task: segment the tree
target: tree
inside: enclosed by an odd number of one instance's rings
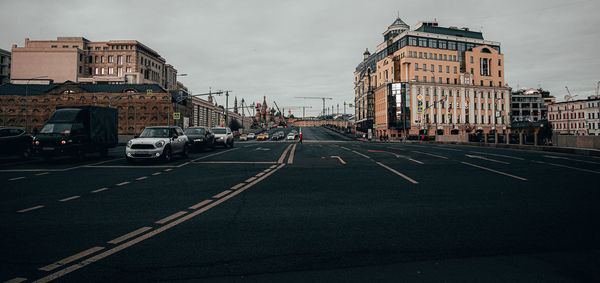
[[[230,124],[229,122],[229,127],[232,131],[236,131],[241,128],[241,126],[240,122],[235,119],[231,119]]]

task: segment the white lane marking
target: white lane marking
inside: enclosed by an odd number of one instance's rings
[[[121,186],[129,184],[131,182],[126,181],[126,182],[119,183],[114,186]]]
[[[186,211],[180,211],[176,213],[164,218],[159,220],[154,223],[158,224],[163,224],[168,222],[183,215],[187,213]]]
[[[372,159],[370,157],[359,152],[354,150],[350,150],[353,152],[359,155],[368,159]]]
[[[245,184],[246,183],[240,183],[230,188],[233,190],[235,190],[239,188]]]
[[[27,278],[18,277],[5,281],[3,282],[5,283],[19,283],[23,282],[27,280]]]
[[[492,172],[503,175],[511,177],[517,179],[525,181],[527,181],[527,179],[522,177],[517,176],[503,172],[492,169],[477,165],[466,162],[460,162],[463,164],[478,168]]]
[[[346,163],[341,157],[337,156],[330,156],[330,158],[337,158],[341,164],[346,164]]]
[[[183,163],[175,167],[180,168],[187,165],[191,163],[190,161]]]
[[[191,209],[195,210],[211,202],[213,201],[211,200],[205,200],[197,204],[190,207],[188,208]]]
[[[107,242],[107,243],[112,244],[117,244],[128,239],[138,235],[152,229],[152,227],[143,227],[134,231],[119,237]]]
[[[292,144],[290,144],[284,151],[280,157],[277,162],[278,164],[282,164],[284,161],[285,157],[287,154],[287,153],[292,146]]]
[[[109,189],[106,187],[101,188],[96,190],[91,191],[91,193],[96,193],[107,190]]]
[[[160,172],[156,172],[152,174],[154,176],[159,175],[162,173]]]
[[[37,206],[36,206],[24,209],[17,211],[18,213],[22,213],[38,209],[45,207],[43,205],[39,205]]]
[[[386,165],[379,162],[376,162],[377,164],[394,173],[409,181],[414,184],[418,184],[418,182],[411,178],[401,173],[394,169],[389,167]]]
[[[448,159],[448,157],[443,156],[430,153],[418,151],[412,150],[412,152],[426,155],[435,157],[443,159]]]
[[[346,150],[350,151],[352,150],[348,148],[343,146],[339,146],[342,148]]]
[[[251,182],[256,179],[256,177],[252,177],[248,179],[243,182],[247,183]]]
[[[556,159],[561,159],[573,161],[588,163],[593,164],[600,164],[599,162],[596,162],[584,160],[574,159],[560,156],[544,155],[544,157]]]
[[[170,168],[168,169],[163,170],[164,172],[168,172],[173,170]]]
[[[167,224],[129,241],[106,251],[100,254],[96,255],[76,264],[74,264],[35,281],[36,282],[48,282],[64,276],[68,274],[109,256],[134,245],[152,237],[176,226],[218,205],[248,189],[285,166],[285,164],[281,164],[278,168],[261,177],[253,182],[230,194],[222,198],[217,200],[213,203],[206,206],[183,217]]]
[[[517,157],[505,155],[500,154],[488,153],[476,151],[471,151],[474,153],[487,155],[491,155],[493,156],[509,158],[517,160],[526,160],[523,158]]]
[[[274,164],[278,162],[268,161],[223,161],[198,161],[200,162],[195,162],[195,164]]]
[[[534,162],[542,164],[547,164],[559,167],[562,167],[577,170],[585,172],[600,174],[600,172],[587,169],[586,169],[575,167],[570,166],[566,165],[552,163],[539,161],[534,161]]]
[[[293,146],[288,159],[287,163],[289,164],[293,164],[294,156],[295,151],[297,144],[293,144]]]
[[[226,190],[218,194],[213,196],[212,198],[218,198],[216,199],[223,197],[225,195],[226,195],[232,191],[230,190]]]
[[[474,155],[465,154],[465,156],[470,157],[468,158],[473,158],[485,160],[494,162],[504,164],[510,164],[510,163],[493,159],[488,158],[480,156]]]
[[[122,169],[141,168],[175,168],[178,166],[168,165],[148,165],[144,166],[142,165],[138,166],[134,165],[113,165],[115,166],[107,165],[101,165],[99,166],[86,166],[86,168],[118,168]]]
[[[256,177],[259,177],[265,174],[265,172],[261,172],[257,174]]]
[[[139,181],[142,180],[149,178],[147,176],[144,176],[142,177],[137,178],[135,179]]]
[[[435,146],[435,148],[446,150],[455,151],[463,151],[461,150],[456,149],[440,146]]]
[[[406,158],[409,160],[416,163],[421,164],[425,164],[423,162],[410,158]]]
[[[49,172],[45,172],[41,173],[35,174],[36,176],[40,176],[49,174]]]
[[[59,200],[60,202],[64,202],[76,199],[80,197],[81,196],[73,196]]]
[[[23,179],[25,179],[25,177],[23,176],[19,177],[17,177],[9,179],[8,181],[13,181]]]
[[[67,264],[87,256],[103,249],[105,248],[97,246],[81,252],[66,258],[60,260],[52,264],[39,268],[39,270],[46,271],[50,271]]]
[[[199,160],[204,159],[217,155],[225,153],[230,151],[239,149],[239,147],[235,147],[237,148],[234,148],[218,152],[208,155],[204,156],[191,160],[191,162],[195,162]]]

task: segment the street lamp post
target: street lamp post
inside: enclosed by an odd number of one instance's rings
[[[49,76],[38,76],[40,77],[36,77],[28,79],[26,84],[25,93],[25,131],[28,131],[28,91],[28,86],[31,80],[43,78],[47,78]]]

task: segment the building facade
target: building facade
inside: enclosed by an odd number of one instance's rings
[[[548,106],[548,113],[549,121],[554,132],[561,134],[586,135],[600,135],[600,97],[596,96],[591,96],[587,99],[553,103]]]
[[[438,135],[463,133],[505,131],[509,128],[510,90],[504,83],[504,56],[501,51],[499,42],[484,40],[482,33],[471,31],[467,28],[439,27],[437,22],[420,22],[413,31],[399,17],[383,34],[384,40],[372,55],[368,52],[363,53],[363,61],[357,67],[354,74],[357,130],[363,132],[369,128],[368,122],[359,128],[359,122],[373,120],[372,128],[376,136],[383,135],[395,137],[406,134],[415,135],[433,135],[436,131]]]
[[[10,81],[11,59],[11,52],[10,52],[6,50],[0,49],[0,85],[11,82]]]
[[[542,89],[520,89],[511,93],[511,123],[526,122],[535,122],[548,120],[548,112],[547,105],[555,102],[555,98],[551,96],[549,92]]]
[[[157,84],[166,89],[176,86],[176,71],[171,65],[165,64],[166,60],[151,48],[135,40],[112,40],[104,42],[92,42],[82,37],[58,37],[57,40],[31,40],[26,37],[24,47],[12,46],[12,63],[11,80],[26,80],[37,77],[45,77],[53,80],[58,83],[69,81],[74,82],[107,83],[136,84]]]

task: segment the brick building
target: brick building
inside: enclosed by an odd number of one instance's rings
[[[548,113],[549,121],[552,127],[553,131],[562,134],[585,135],[600,135],[600,97],[596,96],[591,96],[586,99],[565,101],[548,105]]]
[[[391,137],[399,137],[402,133],[434,135],[436,128],[439,135],[448,134],[463,134],[477,131],[487,133],[506,130],[509,126],[510,90],[504,83],[504,59],[499,42],[484,40],[482,33],[468,30],[468,28],[440,27],[437,22],[420,22],[413,31],[398,17],[383,34],[384,40],[372,55],[368,50],[363,55],[363,61],[356,67],[354,75],[357,131],[365,132],[371,128],[376,135],[387,135]]]
[[[12,63],[11,80],[27,80],[31,78],[44,76],[58,83],[69,81],[74,82],[107,83],[134,84],[157,84],[166,89],[175,89],[177,72],[173,66],[166,64],[166,60],[158,53],[149,47],[135,40],[112,40],[104,42],[93,42],[81,37],[58,37],[57,40],[31,40],[26,37],[24,47],[12,46]]]
[[[10,81],[11,59],[11,52],[10,52],[6,50],[0,49],[0,85],[11,82]]]

